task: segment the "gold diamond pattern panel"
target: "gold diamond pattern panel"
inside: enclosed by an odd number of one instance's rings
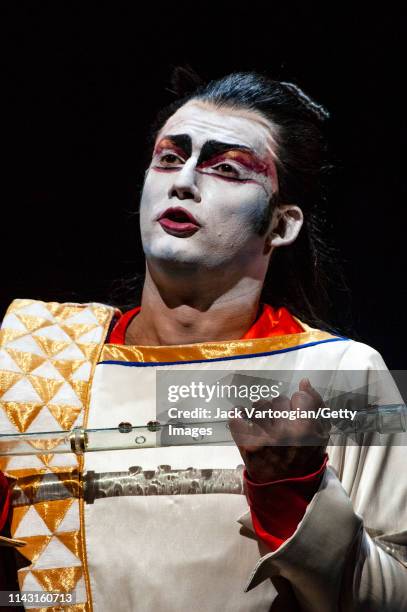
[[[0,433],[32,433],[44,431],[70,430],[73,426],[86,425],[90,384],[114,310],[110,307],[98,304],[63,304],[19,299],[12,303],[3,321],[0,333]],[[19,571],[20,589],[28,590],[75,592],[76,605],[58,605],[58,609],[88,612],[92,610],[91,596],[84,548],[83,517],[83,500],[79,499],[81,491],[81,465],[73,454],[63,455],[64,462],[58,461],[58,467],[53,467],[52,441],[41,445],[42,454],[35,456],[0,458],[0,467],[17,480],[18,485],[24,493],[25,504],[14,508],[11,528],[12,536],[27,543],[19,551],[27,560],[27,566]],[[67,499],[44,502],[37,498],[38,485],[46,474],[64,482],[67,492]],[[47,607],[48,612],[57,608]]]

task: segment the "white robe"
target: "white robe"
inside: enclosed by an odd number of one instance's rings
[[[404,440],[395,434],[384,447],[363,445],[338,446],[329,449],[329,466],[295,533],[273,553],[254,534],[245,495],[232,493],[137,495],[100,498],[89,504],[71,493],[69,478],[65,481],[67,499],[49,503],[36,498],[36,489],[27,489],[27,504],[14,509],[12,537],[24,539],[31,564],[18,572],[21,589],[68,590],[75,593],[77,605],[69,611],[188,611],[197,607],[203,611],[311,610],[321,612],[337,610],[407,611],[407,517]],[[250,372],[270,370],[305,371],[357,371],[358,387],[372,388],[377,403],[401,403],[397,390],[375,384],[375,371],[386,368],[377,352],[365,345],[306,328],[304,333],[266,339],[234,341],[172,347],[123,347],[103,345],[113,310],[101,305],[49,304],[28,300],[15,300],[5,319],[1,335],[0,366],[3,370],[0,398],[0,426],[2,433],[52,431],[83,424],[90,428],[115,427],[124,420],[139,425],[155,418],[155,377],[157,370],[230,371]],[[234,446],[175,446],[171,447],[86,453],[78,468],[88,473],[125,471],[136,465],[143,471],[157,472],[158,466],[171,466],[171,470],[232,470],[226,474],[239,474],[240,455]],[[63,471],[76,469],[76,456],[49,453],[39,456],[11,458],[0,465],[22,483],[29,473],[39,480],[47,475],[59,480]]]
[[[201,495],[109,497],[85,506],[86,542],[95,609],[142,610],[188,611],[197,605],[205,612],[216,610],[253,611],[268,610],[277,593],[269,577],[282,576],[288,580],[302,610],[326,611],[342,609],[401,610],[407,605],[407,570],[368,537],[369,532],[377,536],[407,533],[406,485],[403,474],[405,447],[393,445],[385,447],[334,446],[329,452],[329,468],[294,535],[275,552],[268,551],[255,537],[244,495],[222,494]],[[297,349],[235,359],[143,367],[123,365],[120,361],[98,365],[93,382],[88,427],[113,427],[124,421],[142,424],[155,418],[155,377],[157,369],[208,370],[240,370],[253,374],[257,370],[357,370],[354,388],[373,385],[372,370],[386,368],[379,355],[369,347],[354,341],[319,342],[311,346],[298,345]],[[126,470],[135,464],[145,470],[156,470],[162,463],[174,469],[199,468],[234,468],[242,462],[236,446],[177,446],[133,451],[88,453],[84,469],[99,472]],[[401,401],[396,389],[375,389],[378,402]],[[283,599],[292,596],[283,582]],[[291,610],[294,603],[290,598],[282,608]],[[396,540],[405,542],[405,535],[399,535]],[[121,595],[117,599],[117,584]]]

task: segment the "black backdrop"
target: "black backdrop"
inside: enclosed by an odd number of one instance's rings
[[[135,211],[142,172],[147,160],[145,143],[150,121],[161,106],[172,99],[166,90],[172,65],[189,63],[206,78],[218,77],[230,71],[255,69],[285,80],[294,80],[331,111],[331,145],[338,160],[338,171],[329,202],[329,212],[351,292],[353,335],[380,350],[390,368],[405,368],[404,317],[406,298],[403,215],[406,185],[400,146],[405,110],[399,105],[403,95],[403,72],[401,15],[391,3],[375,8],[370,4],[298,2],[246,2],[242,7],[231,1],[198,3],[181,1],[173,2],[82,3],[66,2],[3,3],[1,25],[2,147],[5,154],[1,184],[2,223],[1,236],[2,267],[1,316],[12,297],[27,297],[47,300],[112,301],[112,281],[144,269]],[[338,299],[335,316],[340,319],[342,304]]]

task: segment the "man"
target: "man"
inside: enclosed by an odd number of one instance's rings
[[[313,312],[301,277],[284,291],[289,310],[260,303],[269,263],[281,246],[291,250],[302,239],[302,258],[313,251],[309,237],[323,148],[320,126],[325,112],[294,85],[270,81],[254,74],[235,74],[205,86],[171,109],[156,135],[151,163],[146,173],[140,207],[140,226],[147,267],[141,306],[120,318],[109,333],[114,310],[100,305],[62,305],[16,300],[3,323],[2,431],[51,431],[83,424],[89,428],[116,427],[120,423],[144,424],[155,419],[156,373],[214,372],[236,367],[240,370],[357,370],[362,386],[370,384],[372,371],[386,368],[379,355],[369,347],[310,327],[290,313]],[[299,443],[282,447],[278,425],[268,425],[259,445],[251,424],[236,418],[230,425],[238,446],[181,446],[89,453],[76,460],[74,455],[52,455],[52,445],[45,445],[43,456],[11,458],[3,467],[17,480],[24,496],[14,508],[10,545],[23,541],[20,551],[31,563],[18,571],[22,590],[74,591],[77,603],[71,610],[188,610],[197,605],[204,610],[401,610],[407,607],[406,571],[401,562],[407,521],[404,483],[392,483],[392,474],[403,469],[402,447],[332,447],[327,468],[324,445],[300,446],[301,436],[315,431],[312,422],[285,424],[284,432]],[[79,475],[129,471],[137,477],[138,495],[107,496],[85,504]],[[290,407],[321,406],[321,399],[309,381],[301,379],[298,391],[287,401]],[[41,481],[51,476],[64,486],[66,496],[53,502],[40,498]],[[245,495],[236,493],[241,456],[245,463]],[[398,401],[396,389],[386,390],[386,396]],[[296,270],[287,268],[287,278],[295,278]]]

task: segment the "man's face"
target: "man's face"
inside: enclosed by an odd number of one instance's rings
[[[191,101],[179,109],[164,125],[156,140],[152,161],[147,171],[140,206],[140,219],[143,247],[148,260],[213,268],[234,264],[239,267],[264,256],[264,234],[269,230],[272,197],[278,189],[276,165],[276,128],[256,113],[242,110],[218,109],[206,103]]]

